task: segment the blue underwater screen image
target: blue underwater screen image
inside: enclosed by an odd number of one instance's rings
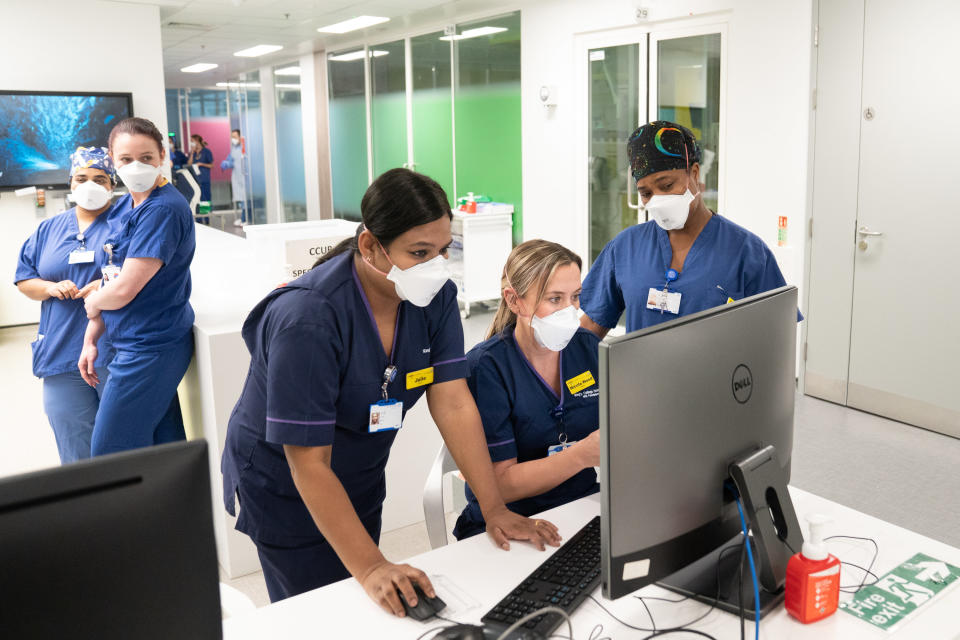
[[[131,115],[129,95],[57,95],[0,93],[0,188],[64,185],[69,182],[70,156],[78,146],[106,146],[111,128],[121,120]]]

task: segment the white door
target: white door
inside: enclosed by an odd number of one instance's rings
[[[578,168],[578,205],[589,214],[577,250],[583,256],[588,267],[607,243],[622,230],[639,221],[636,189],[629,168],[626,147],[627,138],[640,124],[659,119],[677,122],[693,130],[704,150],[704,189],[708,206],[716,210],[722,206],[722,165],[719,152],[723,137],[721,112],[725,93],[724,70],[725,24],[703,24],[679,27],[634,27],[578,36],[576,46],[578,86],[585,88],[578,98],[578,120],[582,128],[577,156],[584,161]]]
[[[859,185],[856,234],[850,240],[856,242],[847,405],[960,437],[960,262],[956,245],[960,239],[960,208],[955,193],[960,173],[960,129],[954,120],[960,111],[960,86],[949,70],[956,58],[960,3],[952,0],[916,0],[907,7],[892,0],[865,1]]]

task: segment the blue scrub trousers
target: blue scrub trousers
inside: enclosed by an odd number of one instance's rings
[[[119,349],[109,367],[110,376],[102,394],[91,443],[91,454],[95,456],[186,439],[176,390],[187,369],[193,354],[193,335],[189,332],[182,341],[163,351],[142,352]]]
[[[100,382],[96,388],[90,387],[83,379],[78,369],[43,378],[43,399],[44,409],[54,433],[61,463],[66,464],[91,457],[91,439],[103,389],[109,376],[108,369],[96,369]]]
[[[270,599],[272,603],[351,577],[349,573],[330,544],[319,533],[316,539],[300,545],[280,546],[269,544],[253,539],[257,549]],[[374,514],[361,521],[374,542],[378,544],[381,526],[381,511],[379,508]]]

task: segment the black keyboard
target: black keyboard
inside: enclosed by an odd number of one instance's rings
[[[556,606],[571,614],[600,582],[600,516],[596,516],[505,597],[481,619],[487,628],[503,630],[528,614],[547,606]],[[547,637],[565,620],[558,613],[545,613],[525,623],[518,631],[528,630],[534,632],[528,637]],[[514,633],[510,638],[523,638],[526,633]]]

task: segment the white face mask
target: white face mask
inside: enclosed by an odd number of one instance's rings
[[[143,163],[138,161],[133,162],[117,167],[117,173],[130,192],[140,193],[148,191],[155,183],[160,173],[160,167]]]
[[[80,184],[73,190],[71,195],[74,202],[80,207],[88,211],[95,211],[101,209],[110,201],[113,192],[103,187],[92,181],[88,180]]]
[[[369,259],[365,260],[369,266],[395,284],[396,293],[402,300],[406,300],[419,307],[425,307],[429,304],[451,276],[447,266],[447,261],[443,256],[439,255],[430,260],[415,265],[407,269],[399,269],[391,260],[381,245],[381,250],[393,266],[387,274],[374,267]]]
[[[688,218],[691,204],[695,198],[688,187],[683,194],[653,195],[643,207],[656,223],[664,230],[675,230],[683,228]]]
[[[576,308],[572,305],[544,317],[533,316],[531,320],[531,326],[534,332],[534,336],[538,343],[546,348],[556,352],[563,350],[576,333],[580,326],[579,316]]]
[[[240,140],[235,138],[232,138],[231,140],[231,144],[234,146],[239,146],[240,144]]]

